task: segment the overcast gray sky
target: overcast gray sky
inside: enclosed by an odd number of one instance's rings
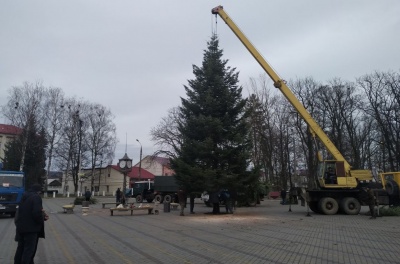
[[[237,38],[219,17],[215,27],[215,17],[211,15],[211,9],[220,4],[274,68],[282,78],[287,80],[311,76],[316,80],[324,82],[336,77],[351,81],[365,74],[377,71],[400,71],[400,0],[323,1],[273,0],[234,1],[196,0],[189,1],[177,0],[121,0],[117,1],[107,0],[46,0],[2,0],[0,4],[0,106],[6,103],[7,90],[26,81],[31,82],[42,80],[44,85],[62,88],[67,96],[81,98],[104,105],[113,111],[119,141],[115,161],[124,155],[127,135],[127,151],[134,163],[139,161],[139,139],[143,146],[143,155],[151,154],[155,149],[149,135],[150,129],[156,126],[167,113],[168,109],[180,105],[180,96],[185,96],[183,85],[193,78],[192,65],[201,65],[206,44],[215,28],[220,38],[220,46],[224,51],[224,58],[240,72],[239,79],[245,90],[250,77],[257,78],[263,71]],[[0,117],[0,122],[6,121]]]

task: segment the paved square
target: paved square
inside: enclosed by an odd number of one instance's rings
[[[200,200],[196,200],[195,209],[196,214],[190,214],[186,207],[184,217],[179,216],[179,210],[165,213],[161,204],[158,215],[147,215],[140,211],[136,212],[111,216],[108,208],[102,209],[101,202],[112,202],[116,199],[100,197],[98,204],[90,206],[88,215],[82,215],[81,206],[75,206],[73,214],[64,214],[62,206],[73,201],[73,198],[51,198],[43,199],[45,210],[50,214],[50,220],[46,222],[46,239],[40,239],[38,251],[34,263],[197,263],[360,263],[400,263],[400,217],[381,217],[372,221],[365,214],[367,208],[363,206],[362,214],[354,216],[344,215],[325,216],[312,213],[307,217],[307,208],[292,204],[292,212],[288,212],[289,205],[279,205],[279,200],[265,200],[255,207],[249,208],[238,208],[234,214],[213,215],[204,213],[211,212],[212,208],[206,207]],[[17,243],[14,242],[15,228],[12,218],[0,216],[0,263],[12,263]],[[226,208],[222,207],[220,212],[224,212]]]

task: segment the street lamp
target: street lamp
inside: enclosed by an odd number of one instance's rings
[[[140,146],[140,154],[139,169],[139,180],[141,180],[141,167],[142,153],[142,145],[138,139],[135,140],[140,144],[141,148]]]
[[[100,188],[101,180],[102,166],[103,161],[101,157],[100,167],[99,178],[98,191],[100,197]]]
[[[84,176],[82,175],[78,175],[80,176],[79,181],[81,185],[80,188],[80,192],[82,196],[82,186],[84,181],[85,183],[85,178],[81,176]]]
[[[119,159],[119,161],[118,165],[121,170],[122,171],[124,176],[123,187],[123,193],[127,192],[126,191],[126,177],[128,173],[132,170],[132,159],[130,159],[127,155],[127,153],[122,157],[124,158]]]
[[[289,179],[290,183],[289,198],[289,208],[288,212],[292,212],[291,208],[292,198],[292,181],[291,164],[290,158],[289,145],[289,139],[290,139],[288,131],[288,126],[286,126],[287,138],[287,149],[288,165]]]

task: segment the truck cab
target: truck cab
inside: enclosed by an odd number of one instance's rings
[[[14,217],[25,190],[24,185],[24,176],[23,172],[7,171],[0,171],[0,214],[8,214],[12,217]]]
[[[152,196],[154,189],[154,181],[141,181],[135,182],[132,186],[132,188],[127,189],[125,195],[127,197],[129,197],[136,198],[136,202],[141,203],[145,198],[148,202],[152,202],[153,198]]]

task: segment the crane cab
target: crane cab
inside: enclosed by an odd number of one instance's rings
[[[381,173],[379,174],[380,178],[380,180],[386,191],[388,195],[390,200],[390,204],[396,205],[399,206],[400,204],[400,193],[399,189],[400,181],[400,172],[384,172],[386,173]]]
[[[343,161],[329,160],[324,160],[318,164],[317,175],[319,184],[321,188],[356,188],[358,184],[357,178],[349,174],[346,175],[345,164]],[[352,172],[357,172],[356,170]]]
[[[322,187],[334,186],[337,185],[337,176],[338,178],[337,170],[336,161],[323,161],[318,164],[317,174],[319,185]]]

